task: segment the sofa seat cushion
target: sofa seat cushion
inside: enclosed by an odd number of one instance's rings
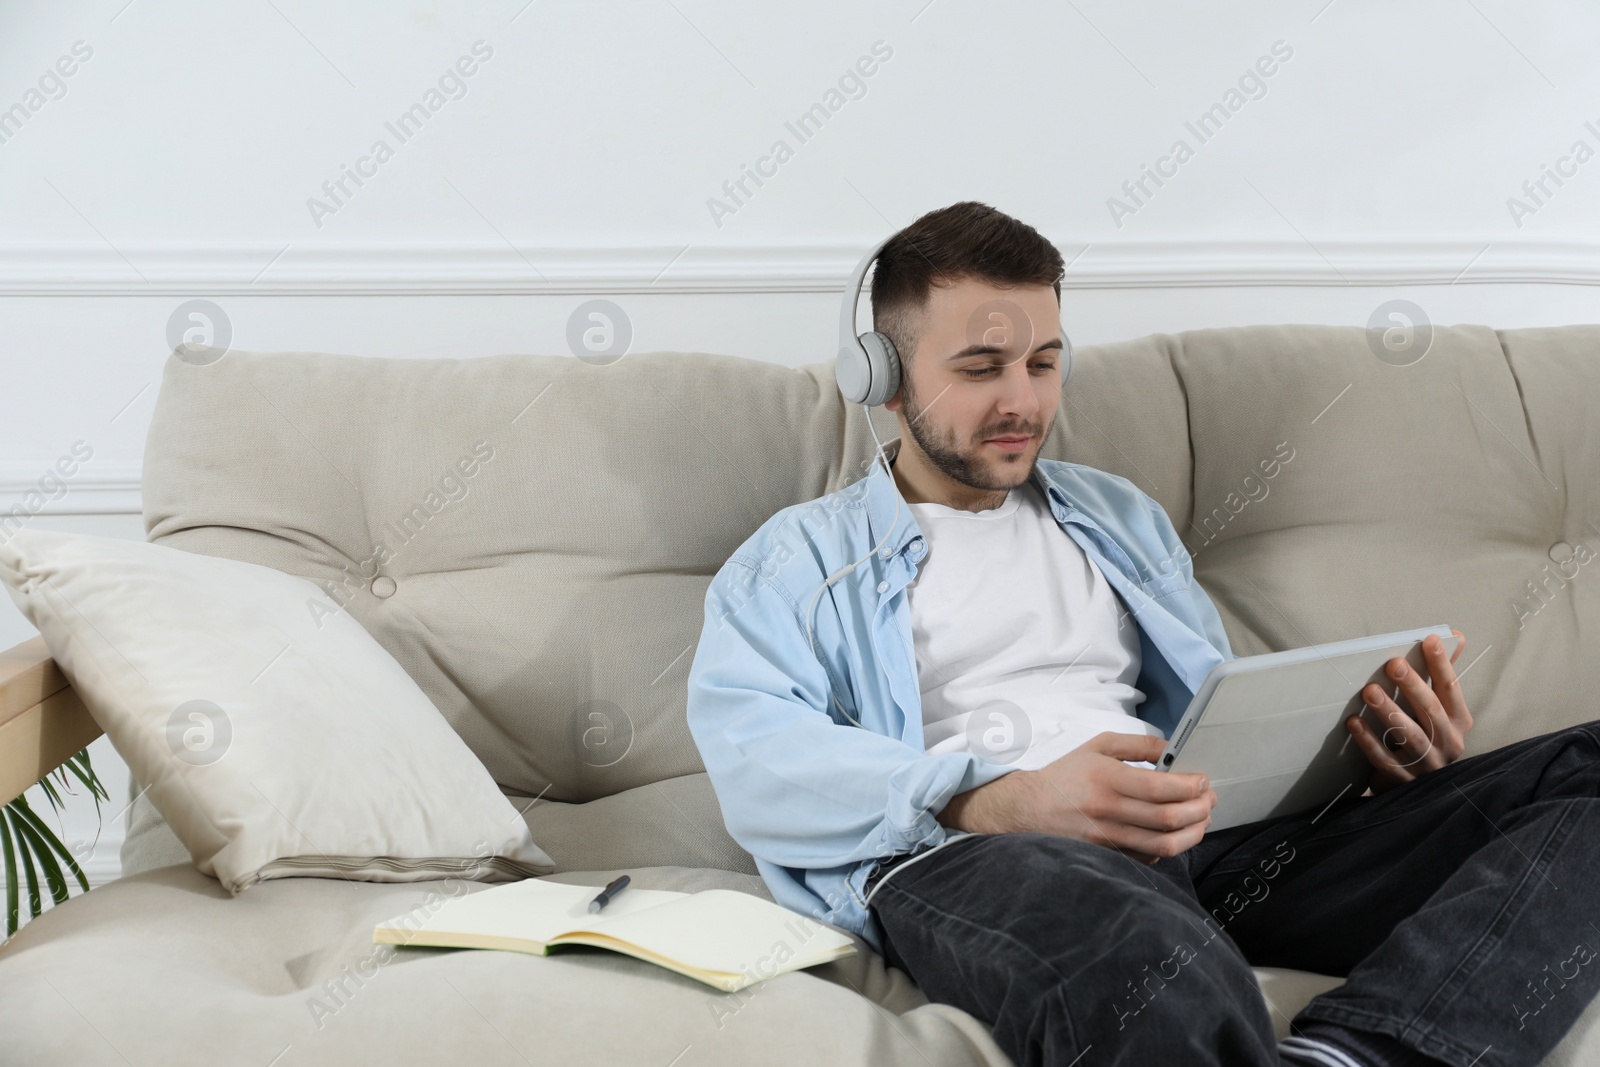
[[[984,1025],[958,1009],[928,1002],[910,981],[858,940],[858,955],[726,995],[670,971],[607,950],[569,949],[550,957],[484,950],[399,949],[370,942],[374,924],[454,893],[490,888],[480,883],[374,883],[325,878],[285,878],[262,882],[237,898],[187,863],[130,875],[49,910],[0,948],[0,1013],[7,1063],[296,1064],[384,1063],[396,1067],[450,1063],[752,1064],[1009,1067]],[[724,887],[766,896],[758,876],[706,869],[659,867],[627,870],[639,887],[685,891]],[[559,881],[600,886],[622,871],[553,875]]]
[[[929,1002],[911,981],[858,940],[858,956],[770,980],[736,994],[720,994],[693,980],[619,954],[581,948],[546,958],[511,952],[396,948],[371,944],[373,924],[454,892],[488,889],[479,883],[373,883],[321,878],[277,878],[233,899],[217,882],[184,863],[128,876],[46,911],[0,948],[0,1023],[5,1027],[4,1063],[157,1063],[174,1066],[242,1063],[279,1064],[597,1063],[664,1067],[692,1046],[694,1064],[796,1064],[1012,1067],[982,1023],[956,1008]],[[1279,1036],[1308,999],[1339,984],[1340,979],[1280,969],[1256,970]],[[768,897],[758,876],[710,869],[655,867],[627,871],[640,887],[686,891],[725,887]],[[1600,1062],[1600,1007],[1596,1002],[1544,1067],[1569,1067]],[[549,876],[569,884],[604,885],[621,871],[591,871]]]
[[[757,874],[753,859],[728,836],[708,775],[702,772],[649,783],[585,803],[570,803],[515,794],[507,794],[540,848],[554,861],[556,871],[585,871],[653,866],[711,867],[739,874]],[[123,876],[190,861],[192,856],[154,806],[137,779],[130,776],[128,828],[121,852]]]

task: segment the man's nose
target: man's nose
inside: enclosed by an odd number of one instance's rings
[[[1039,407],[1039,400],[1031,378],[1027,357],[1022,357],[1002,367],[1003,390],[1001,400],[1002,411],[1014,413],[1029,420],[1030,425],[1035,425]]]

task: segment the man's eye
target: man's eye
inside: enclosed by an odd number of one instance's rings
[[[986,377],[990,372],[999,369],[991,365],[987,367],[963,369],[961,373],[974,380]],[[1031,365],[1034,370],[1047,371],[1054,369],[1055,364],[1049,361],[1035,363]]]

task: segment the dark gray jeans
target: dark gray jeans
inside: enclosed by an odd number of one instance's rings
[[[1535,1067],[1558,1042],[1600,989],[1600,727],[1592,722],[1467,758],[1374,797],[1347,797],[1328,808],[1214,832],[1184,855],[1146,866],[1103,847],[1044,833],[973,835],[925,856],[877,884],[904,856],[879,867],[868,883],[872,910],[887,938],[887,960],[912,977],[931,1000],[955,1005],[991,1025],[998,1045],[1019,1065],[1278,1065],[1272,1024],[1249,967],[1285,967],[1347,977],[1346,985],[1314,999],[1294,1021],[1318,1020],[1385,1035],[1455,1067]]]

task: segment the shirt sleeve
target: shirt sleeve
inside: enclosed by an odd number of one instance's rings
[[[1187,589],[1187,595],[1164,598],[1162,605],[1201,635],[1227,659],[1235,658],[1226,632],[1216,607],[1206,591],[1194,576],[1191,555],[1183,543],[1164,508],[1158,501],[1141,491],[1152,522],[1162,543],[1167,573],[1175,567]]]
[[[687,721],[719,800],[729,833],[750,854],[787,868],[833,868],[867,859],[879,859],[943,841],[950,833],[936,818],[952,796],[996,779],[1013,768],[963,753],[930,755],[898,739],[833,717],[830,675],[808,645],[799,605],[745,561],[730,559],[706,592],[704,630],[689,672]],[[856,709],[855,716],[869,723],[886,721],[887,709]]]

